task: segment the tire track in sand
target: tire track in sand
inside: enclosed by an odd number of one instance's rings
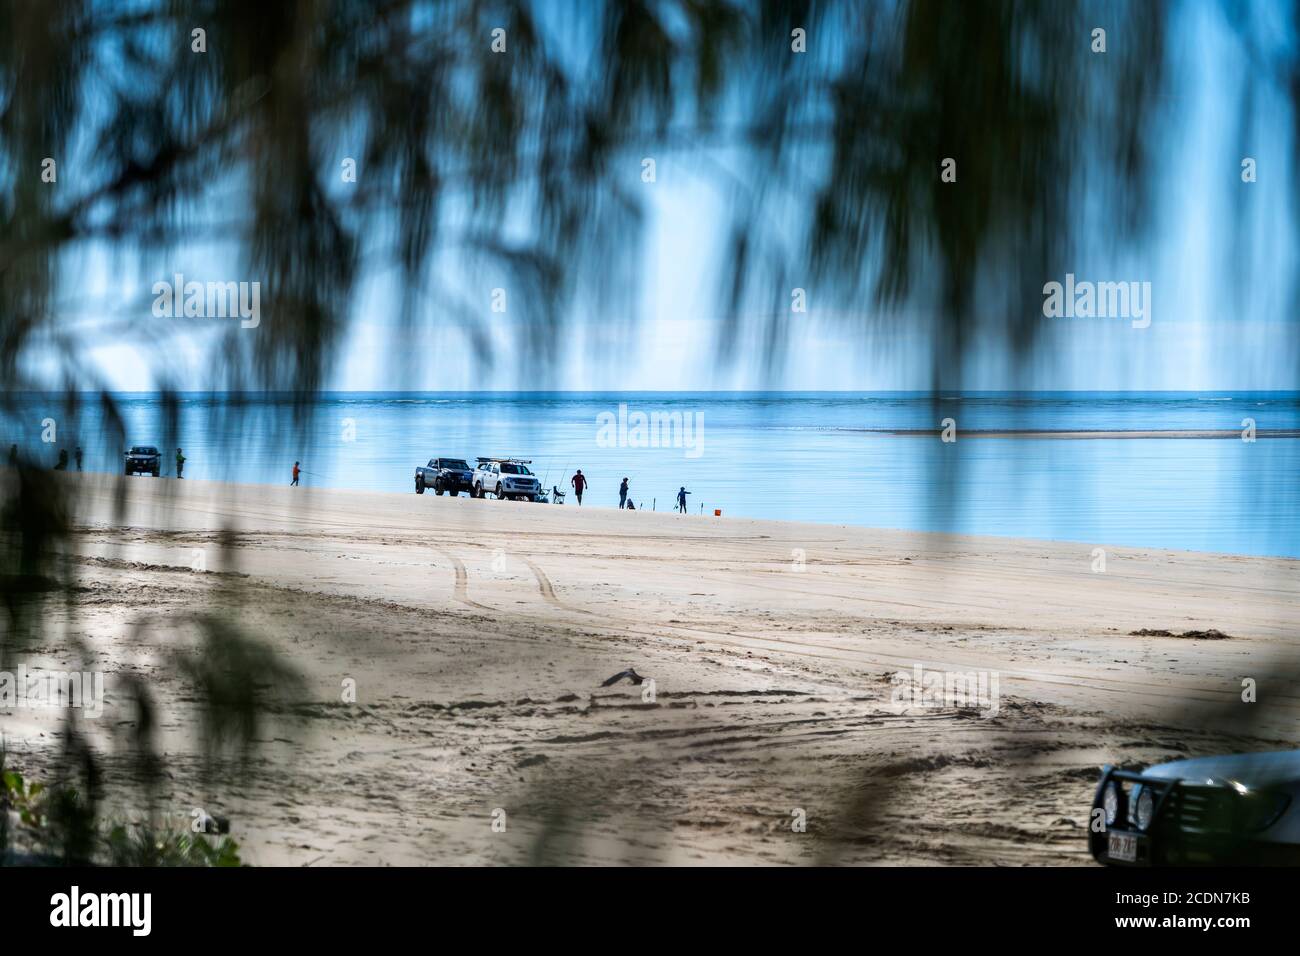
[[[468,596],[468,575],[466,567],[460,559],[445,551],[439,550],[438,553],[452,563],[455,573],[455,580],[454,595],[455,599],[467,605],[481,610],[492,611],[497,609],[476,602]]]
[[[593,612],[586,609],[565,604],[557,596],[549,578],[541,568],[529,558],[521,557],[521,561],[528,566],[537,581],[540,594],[546,602],[558,608],[574,613],[589,615]]]

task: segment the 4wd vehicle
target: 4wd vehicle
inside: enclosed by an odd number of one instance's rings
[[[473,496],[483,498],[488,493],[493,493],[500,501],[511,497],[535,502],[540,492],[540,483],[527,466],[532,462],[517,459],[480,457],[473,475]]]
[[[132,446],[125,454],[124,474],[129,476],[135,474],[150,474],[155,477],[160,476],[160,467],[161,457],[157,448],[153,446]]]
[[[417,468],[415,472],[415,490],[417,494],[423,494],[426,488],[432,488],[437,495],[449,494],[455,496],[463,491],[473,494],[473,472],[465,460],[456,458],[431,458],[426,466]]]
[[[1294,865],[1300,861],[1300,750],[1183,759],[1157,765],[1140,772],[1105,766],[1093,800],[1094,817],[1099,809],[1105,824],[1104,830],[1089,830],[1089,848],[1094,859],[1103,864],[1134,866],[1217,864]]]

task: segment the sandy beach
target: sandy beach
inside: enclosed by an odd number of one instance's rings
[[[246,861],[257,864],[758,863],[1089,864],[1084,829],[1099,764],[1139,764],[1225,750],[1284,749],[1300,712],[1295,655],[1297,561],[1105,546],[1106,542],[1043,542],[441,497],[130,478],[126,511],[113,510],[120,476],[54,475],[75,485],[73,552],[79,602],[47,608],[55,630],[86,642],[89,661],[32,654],[28,666],[104,668],[109,701],[102,718],[81,725],[104,740],[109,794],[128,794],[133,764],[108,738],[131,722],[113,688],[135,675],[157,696],[168,771],[165,800],[182,823],[196,806],[228,817]],[[272,708],[247,775],[215,781],[201,779],[195,690],[159,661],[194,645],[193,614],[225,612],[304,675],[302,688]],[[934,671],[996,675],[996,709],[899,703],[896,674]],[[30,710],[4,720],[11,762],[37,778],[54,766],[62,712]],[[602,680],[631,666],[655,684],[601,686]],[[1242,703],[1243,678],[1257,682],[1258,703]]]

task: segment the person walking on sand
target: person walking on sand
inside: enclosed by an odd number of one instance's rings
[[[182,449],[178,447],[176,451],[176,476],[179,480],[183,478],[183,467],[186,460],[182,453]]]
[[[295,461],[292,471],[292,477],[291,486],[298,486],[299,484],[300,466],[299,468],[300,462]]]
[[[81,447],[77,446],[74,453],[75,457],[76,468],[78,472],[82,472],[83,468],[83,452]]]
[[[588,484],[587,480],[579,468],[571,479],[571,485],[574,487],[577,504],[580,506],[582,502],[582,498],[584,491]]]
[[[686,513],[686,498],[690,493],[682,485],[677,495],[678,509],[680,513]]]
[[[620,499],[619,508],[623,510],[626,506],[629,487],[629,481],[627,477],[623,477],[619,490]]]

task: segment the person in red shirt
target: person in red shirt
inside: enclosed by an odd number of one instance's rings
[[[587,485],[587,480],[579,468],[576,473],[571,479],[571,484],[574,489],[578,505],[581,505],[583,493]]]
[[[296,460],[292,470],[292,479],[291,486],[299,486],[299,477],[300,473],[299,462]]]

